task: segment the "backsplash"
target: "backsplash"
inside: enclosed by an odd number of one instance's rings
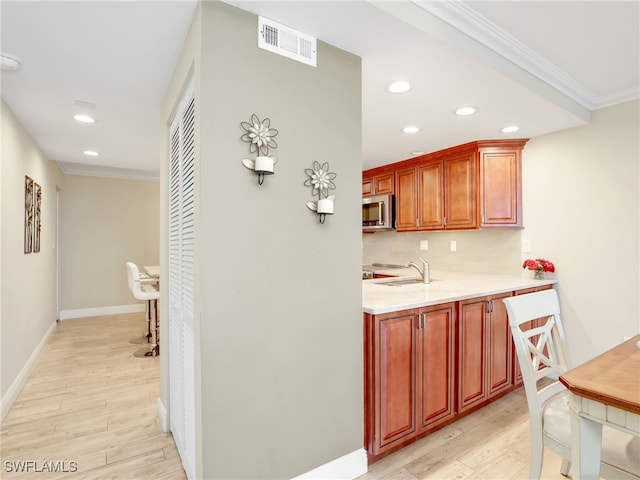
[[[411,261],[416,261],[421,256],[429,262],[432,270],[513,275],[522,274],[521,262],[521,230],[477,230],[471,231],[422,232],[407,232],[399,233],[392,231],[363,234],[363,264],[380,263],[402,264]],[[428,251],[420,251],[420,240],[428,240]],[[456,251],[450,251],[451,241],[456,241]]]

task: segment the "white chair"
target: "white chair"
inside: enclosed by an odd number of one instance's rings
[[[136,271],[140,282],[141,287],[144,291],[146,285],[153,285],[157,287],[158,279],[154,278],[143,272],[140,272],[136,264],[127,261],[132,264],[131,270],[127,266],[127,275],[129,288],[133,294],[134,290],[134,286],[133,282],[136,277]],[[151,299],[146,301],[146,309],[147,331],[140,337],[136,337],[129,340],[130,343],[135,344],[149,343],[152,337],[151,326]]]
[[[568,390],[559,382],[558,377],[571,368],[566,348],[565,334],[561,321],[559,304],[556,291],[551,289],[504,299],[508,314],[511,331],[522,374],[530,416],[531,460],[529,479],[539,479],[542,467],[544,447],[548,447],[563,458],[561,473],[567,477],[571,466],[571,431]],[[630,479],[640,479],[640,438],[604,425],[602,439],[601,476],[605,478]]]
[[[147,336],[148,340],[152,336],[151,331],[151,302],[153,301],[155,316],[155,331],[154,342],[151,349],[140,354],[136,354],[136,356],[153,356],[159,354],[158,323],[157,301],[160,294],[157,288],[152,284],[158,282],[150,277],[142,278],[136,263],[128,262],[126,264],[127,269],[128,285],[133,295],[136,299],[146,301],[147,303]]]

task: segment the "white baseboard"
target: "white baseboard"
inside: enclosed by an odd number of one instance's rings
[[[294,478],[293,480],[352,480],[366,473],[368,469],[367,455],[365,449],[360,449],[329,462],[303,474]]]
[[[162,432],[167,433],[170,431],[168,417],[166,408],[163,403],[161,398],[158,396],[157,403],[157,420],[161,428]]]
[[[5,394],[0,400],[0,421],[3,420],[23,388],[49,340],[56,330],[57,322],[54,321],[38,344],[22,369]]]
[[[136,304],[134,305],[127,305],[78,309],[61,311],[59,315],[60,320],[109,315],[143,312],[145,311],[145,304]]]

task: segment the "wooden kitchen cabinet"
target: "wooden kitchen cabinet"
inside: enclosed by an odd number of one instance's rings
[[[362,195],[365,196],[374,195],[393,194],[395,193],[394,176],[394,171],[392,170],[387,172],[374,175],[363,173],[362,190]]]
[[[445,181],[445,162],[441,160],[432,160],[418,166],[396,171],[396,215],[398,231],[427,230],[442,230],[446,228],[445,221],[445,210],[447,203]],[[460,178],[458,164],[452,161],[453,173],[447,180],[451,179],[451,184],[457,187],[457,182]],[[454,210],[458,215],[459,208],[457,201]],[[456,192],[462,190],[453,188]]]
[[[424,307],[375,315],[364,313],[364,443],[371,463],[474,410],[482,407],[517,387],[516,359],[504,299],[513,295],[553,288],[553,284],[536,287]]]
[[[398,231],[409,230],[417,230],[418,189],[417,178],[417,172],[415,166],[410,168],[397,170],[395,174],[396,192],[396,228]]]
[[[459,302],[458,361],[458,410],[462,411],[482,402],[488,398],[486,376],[487,361],[486,348],[486,302],[484,298],[479,298]]]
[[[487,400],[510,390],[513,385],[512,372],[512,346],[506,309],[501,299],[512,295],[508,293],[466,300],[459,302],[458,370],[458,412],[461,413],[484,404]]]
[[[397,231],[418,231],[463,230],[483,228],[522,228],[521,153],[528,139],[512,140],[490,140],[471,142],[363,172],[363,196],[379,192],[383,176],[385,185],[396,184],[392,187],[396,197]],[[394,181],[388,178],[395,171]]]
[[[417,225],[420,230],[440,230],[445,228],[444,217],[445,196],[444,195],[444,161],[433,161],[421,166],[417,168],[418,178],[418,221]]]
[[[480,190],[481,228],[522,228],[521,153],[523,146],[521,141],[512,146],[492,147],[480,148]]]
[[[512,296],[511,293],[489,296],[489,320],[487,324],[488,332],[488,339],[487,337],[489,359],[488,364],[489,369],[488,372],[489,398],[493,397],[502,393],[510,389],[513,385],[512,378],[513,359],[512,352],[512,342],[506,307],[502,299]]]
[[[444,163],[444,229],[473,229],[478,228],[477,205],[477,161],[475,152],[466,152],[446,159]]]
[[[455,414],[454,397],[455,392],[454,357],[455,346],[454,342],[455,304],[450,303],[421,309],[418,312],[418,350],[417,373],[418,379],[417,386],[420,390],[418,397],[418,410],[419,414],[418,433],[432,428],[452,418]]]
[[[416,407],[416,398],[417,316],[415,310],[372,316],[365,315],[365,335],[367,339],[365,350],[365,371],[371,374],[368,382],[365,378],[369,405],[365,405],[365,440],[368,452],[375,455],[383,452],[402,440],[414,436],[417,430]]]
[[[376,456],[393,450],[454,417],[454,345],[455,303],[372,316],[365,314],[365,373],[365,445],[370,455]]]

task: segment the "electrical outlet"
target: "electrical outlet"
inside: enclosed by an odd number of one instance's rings
[[[522,240],[522,252],[527,253],[531,252],[531,244],[530,240]]]
[[[451,240],[450,243],[450,251],[454,252],[457,251],[457,242],[455,240]]]
[[[420,240],[420,250],[421,250],[425,251],[429,249],[428,246],[428,240]]]

